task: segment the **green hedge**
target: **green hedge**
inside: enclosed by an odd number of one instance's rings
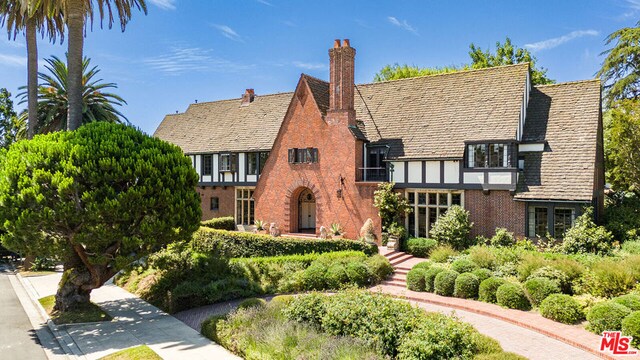
[[[200,224],[205,227],[214,229],[234,231],[236,228],[235,219],[232,217],[220,217],[204,221]]]
[[[529,300],[527,298],[523,289],[520,285],[511,283],[505,283],[498,288],[496,292],[496,298],[498,305],[509,308],[513,309],[524,310],[529,310],[531,307]]]
[[[588,329],[597,334],[600,334],[604,331],[618,331],[622,329],[622,320],[632,312],[626,306],[613,302],[602,302],[604,303],[599,303],[593,306],[587,315],[587,319],[589,322]]]
[[[368,255],[376,254],[378,250],[377,245],[354,240],[342,239],[333,240],[303,239],[280,237],[275,238],[269,235],[254,234],[250,233],[201,228],[194,233],[191,245],[194,251],[206,253],[218,251],[228,258],[239,258],[277,256],[296,254],[321,253],[340,251],[360,251]]]
[[[425,291],[425,275],[428,270],[421,268],[413,268],[407,273],[406,278],[406,286],[408,290],[416,291],[421,292]]]
[[[637,348],[640,346],[640,311],[634,311],[629,315],[624,318],[622,322],[622,329],[623,335],[632,336],[632,345]]]
[[[409,238],[406,242],[406,252],[414,256],[421,258],[427,258],[431,252],[438,244],[436,240],[425,238]]]
[[[459,274],[458,272],[451,270],[444,270],[436,275],[434,282],[434,292],[439,295],[446,296],[452,296],[454,292],[456,279]]]
[[[461,298],[470,298],[474,299],[478,297],[478,292],[480,281],[477,276],[471,273],[463,273],[458,276],[455,281],[454,296]]]
[[[571,296],[563,294],[553,294],[544,299],[540,305],[540,312],[543,317],[556,321],[568,324],[573,324],[580,320],[584,319],[584,316],[581,305],[574,299]]]
[[[536,306],[540,305],[550,294],[562,293],[556,281],[546,278],[531,278],[524,283],[524,287],[528,298],[533,305]]]

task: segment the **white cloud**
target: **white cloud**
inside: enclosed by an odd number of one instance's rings
[[[557,47],[572,40],[586,36],[598,36],[599,32],[595,30],[577,30],[561,36],[554,38],[548,39],[533,43],[525,44],[525,47],[533,51],[538,51],[550,49]]]
[[[225,59],[213,56],[211,50],[197,47],[187,47],[175,46],[170,49],[168,53],[154,57],[143,59],[143,63],[153,69],[164,73],[168,75],[179,75],[190,72],[217,71],[236,71],[248,69],[253,67],[253,65],[246,65],[234,63]]]
[[[273,6],[273,4],[265,0],[255,0],[258,2],[265,5],[269,6]]]
[[[326,69],[326,65],[321,63],[311,63],[296,61],[294,61],[293,64],[296,67],[307,70],[315,70]]]
[[[0,64],[8,66],[21,67],[22,67],[26,66],[27,62],[27,58],[24,56],[9,55],[5,54],[0,54]]]
[[[390,23],[405,30],[413,33],[417,35],[418,35],[417,29],[410,25],[407,21],[408,20],[403,20],[401,21],[395,17],[391,16],[387,17],[387,19]]]
[[[218,24],[214,24],[213,26],[220,31],[221,34],[231,40],[243,42],[242,37],[234,30],[228,26],[226,25]]]
[[[176,8],[176,0],[149,0],[149,2],[160,8],[164,10],[175,10]]]
[[[622,14],[619,18],[620,20],[624,20],[626,19],[635,17],[640,11],[640,0],[626,0],[625,2],[626,6],[624,6],[630,10]]]

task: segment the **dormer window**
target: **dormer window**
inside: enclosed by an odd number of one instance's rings
[[[227,153],[225,154],[221,154],[220,157],[219,171],[224,172],[235,172],[236,170],[237,154],[233,153]]]
[[[466,161],[467,168],[506,168],[511,167],[510,145],[503,143],[476,143],[472,144],[467,144]]]

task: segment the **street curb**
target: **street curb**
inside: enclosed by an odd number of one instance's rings
[[[86,359],[85,355],[72,338],[67,332],[53,322],[38,300],[36,291],[30,282],[22,277],[20,273],[16,272],[15,275],[25,290],[31,301],[38,311],[41,317],[46,320],[47,327],[48,327],[66,354],[78,359]]]

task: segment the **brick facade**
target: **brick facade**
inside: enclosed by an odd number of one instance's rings
[[[482,190],[466,190],[464,194],[464,207],[470,212],[470,219],[474,224],[472,231],[472,236],[476,236],[480,235],[490,237],[494,235],[496,227],[501,227],[506,228],[519,238],[525,237],[525,202],[519,201],[514,201],[509,191],[491,191],[485,195]]]
[[[202,220],[207,220],[218,217],[230,216],[234,216],[235,208],[235,187],[225,187],[219,186],[215,187],[209,186],[200,187],[199,185],[196,189],[200,196],[201,200],[202,216]],[[211,197],[219,197],[219,207],[217,211],[211,211]]]

